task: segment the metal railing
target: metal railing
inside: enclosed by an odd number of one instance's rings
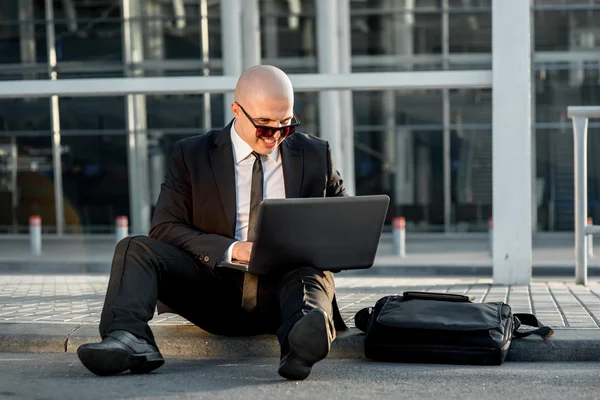
[[[568,116],[573,120],[574,146],[574,179],[575,217],[575,266],[576,284],[587,285],[587,270],[588,242],[586,239],[586,235],[600,234],[600,225],[587,225],[587,136],[588,120],[591,118],[600,118],[600,106],[570,106],[568,109]]]

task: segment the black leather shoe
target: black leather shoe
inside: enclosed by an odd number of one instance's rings
[[[158,349],[153,345],[143,340],[124,330],[118,330],[110,332],[100,343],[84,344],[78,348],[77,353],[80,360],[86,368],[95,374],[102,376],[118,374],[127,370],[137,374],[148,373],[158,368],[164,364],[164,360]]]
[[[301,380],[305,379],[310,375],[312,367],[315,363],[325,358],[329,353],[331,341],[328,325],[326,312],[320,309],[314,309],[309,312],[293,326],[288,336],[289,352],[282,357],[278,373],[283,377],[292,380]]]

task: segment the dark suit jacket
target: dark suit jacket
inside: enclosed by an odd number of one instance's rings
[[[235,169],[230,135],[231,123],[221,131],[214,131],[181,140],[174,144],[171,165],[161,189],[152,222],[150,237],[172,245],[195,255],[198,260],[210,267],[214,266],[234,241],[236,217]],[[330,145],[326,141],[301,133],[295,133],[284,140],[280,147],[286,194],[286,198],[347,196],[342,180],[333,165]]]

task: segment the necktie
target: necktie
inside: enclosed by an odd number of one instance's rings
[[[264,178],[260,154],[253,152],[251,153],[256,159],[253,165],[252,172],[250,200],[250,206],[247,241],[252,242],[255,240],[256,232],[256,224],[261,203],[263,199],[263,182]],[[245,272],[242,299],[242,305],[243,309],[249,312],[253,311],[256,307],[257,303],[258,287],[258,277]]]
[[[251,153],[256,159],[253,165],[252,172],[250,202],[249,222],[248,227],[248,241],[253,242],[255,239],[256,231],[256,226],[260,205],[263,199],[263,179],[264,181],[262,165],[260,154],[253,152]]]

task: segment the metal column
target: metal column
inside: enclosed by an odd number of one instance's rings
[[[573,120],[574,144],[574,157],[575,223],[575,232],[576,284],[587,285],[587,249],[588,243],[586,239],[587,207],[587,132],[588,118],[574,117]]]
[[[57,95],[50,96],[50,108],[53,155],[53,168],[56,222],[56,231],[59,236],[63,235],[65,227],[62,176],[61,143],[59,100]],[[53,81],[57,79],[57,75],[56,68],[57,62],[55,42],[55,32],[53,6],[53,0],[45,0],[46,29],[48,64],[49,78]]]
[[[149,183],[146,108],[145,95],[135,94],[126,96],[126,107],[128,138],[128,159],[131,226],[131,231],[135,234],[147,234],[150,228],[151,210]],[[143,72],[135,64],[143,61],[142,10],[140,0],[123,0],[122,4],[123,24],[123,52],[128,76],[138,77],[143,76]]]
[[[263,27],[265,32],[265,44],[264,48],[265,52],[265,58],[274,59],[278,57],[278,46],[279,42],[278,33],[278,22],[277,15],[280,10],[276,0],[264,0],[263,2],[265,13],[265,23]]]
[[[343,155],[342,165],[344,185],[348,193],[351,195],[356,195],[355,184],[355,157],[354,148],[355,142],[353,100],[353,95],[352,91],[339,91],[341,108],[340,113],[341,144]],[[339,30],[340,34],[339,43],[339,73],[352,73],[351,58],[351,32],[350,9],[350,0],[339,0]]]
[[[69,32],[74,33],[78,31],[78,25],[76,8],[72,0],[62,0],[63,11],[66,17],[68,26]]]
[[[243,54],[243,63],[244,69],[261,64],[261,45],[260,22],[259,0],[243,0],[242,7],[242,32]]]
[[[396,91],[391,90],[381,92],[381,114],[383,123],[382,142],[382,189],[384,193],[388,193],[392,190],[394,173],[397,173],[400,168],[396,163],[400,160],[396,153],[396,142],[397,138],[396,119],[397,110],[396,101]],[[394,11],[390,18],[382,18],[381,27],[381,31],[379,36],[383,49],[383,53],[395,56],[400,55],[405,55],[408,46],[404,46],[406,35],[404,13],[400,11]],[[377,6],[388,9],[394,9],[396,4],[396,0],[384,0]],[[405,7],[402,11],[406,11]],[[392,168],[395,164],[396,168]]]
[[[145,19],[143,23],[144,29],[144,59],[159,62],[165,60],[165,42],[164,38],[165,28],[165,22],[162,17],[163,7],[159,1],[155,0],[145,0],[144,5],[144,11]],[[164,74],[162,68],[158,69],[158,68],[149,73],[145,73],[144,75],[161,76]]]
[[[493,154],[493,278],[495,284],[514,285],[530,284],[532,268],[532,221],[531,204],[532,198],[531,153],[531,45],[530,41],[531,27],[531,0],[492,0],[492,16],[493,116],[492,120]]]
[[[207,0],[200,0],[200,16],[201,48],[202,61],[204,65],[203,70],[203,76],[210,76],[210,70],[208,66],[209,58],[209,41],[208,18],[208,9]],[[203,116],[204,130],[209,131],[212,127],[211,104],[211,95],[208,91],[203,94]]]
[[[340,41],[339,36],[339,19],[337,1],[333,0],[315,0],[317,24],[317,56],[319,73],[338,74],[339,70]],[[336,167],[341,172],[342,178],[346,174],[342,146],[340,97],[338,91],[319,91],[319,136],[329,142]]]
[[[385,116],[384,122],[387,138],[385,151],[389,166],[393,166],[388,173],[395,176],[393,183],[395,187],[395,207],[411,204],[415,201],[415,162],[416,158],[413,152],[414,132],[402,126],[397,126],[396,91],[387,91],[384,98]],[[385,26],[391,28],[393,33],[391,37],[392,46],[390,52],[396,55],[409,58],[414,54],[414,0],[403,0],[403,13],[396,13]],[[412,71],[413,65],[409,63],[404,63],[399,67],[404,71]],[[394,8],[396,0],[388,0],[386,7]],[[411,92],[404,91],[405,95]],[[391,176],[385,180],[390,181]],[[387,37],[382,40],[389,40]]]
[[[221,30],[222,36],[221,40],[223,69],[223,75],[237,78],[242,74],[243,70],[242,35],[242,7],[241,0],[222,0],[220,9],[221,17]],[[226,93],[224,96],[224,124],[227,124],[233,117],[231,106],[234,98],[232,93]]]
[[[19,0],[18,10],[19,26],[19,34],[20,50],[21,64],[28,65],[36,65],[36,52],[35,29],[35,20],[33,0]],[[36,79],[36,73],[27,73],[22,75],[24,79]]]
[[[144,0],[143,14],[145,18],[143,22],[144,54],[144,59],[160,62],[165,59],[165,22],[162,16],[163,6],[158,0]],[[160,144],[164,135],[161,131],[155,130],[147,135],[149,178],[149,189],[151,205],[155,206],[158,199],[163,181],[165,177],[166,155]],[[181,30],[185,28],[185,10],[181,1],[173,1],[174,14],[177,19],[176,24],[177,29]],[[161,76],[165,73],[161,68],[149,73],[154,76]],[[147,72],[143,75],[149,75]],[[142,116],[142,120],[146,119]]]
[[[444,232],[449,233],[451,226],[451,143],[450,120],[450,107],[449,88],[442,89],[443,109],[443,182],[444,186],[443,190],[444,218]],[[442,0],[442,61],[444,70],[449,70],[449,0]]]

